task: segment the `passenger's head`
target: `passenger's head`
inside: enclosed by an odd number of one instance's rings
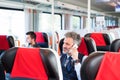
[[[34,43],[36,40],[36,34],[32,31],[30,31],[26,33],[26,41],[29,43]]]
[[[75,32],[67,32],[65,35],[65,37],[63,47],[63,51],[64,53],[68,53],[69,51],[73,46],[75,43],[78,47],[81,41],[80,35]]]

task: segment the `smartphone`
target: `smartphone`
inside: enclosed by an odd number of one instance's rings
[[[78,48],[77,44],[74,44],[72,48]]]
[[[78,48],[77,44],[72,45],[74,46],[69,50],[69,53],[72,52],[72,48]]]

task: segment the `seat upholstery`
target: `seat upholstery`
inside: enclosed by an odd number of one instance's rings
[[[35,32],[36,36],[36,41],[39,46],[43,48],[48,48],[49,46],[49,42],[47,33],[43,32]]]
[[[30,67],[33,66],[35,67],[32,68],[36,68],[41,69],[43,68],[39,68],[37,67],[39,66],[34,66],[36,62],[37,63],[34,59],[36,58],[34,58],[36,55],[35,56],[36,52],[38,56],[38,53],[40,57],[41,55],[41,59],[46,73],[48,78],[48,80],[61,80],[59,74],[58,65],[57,65],[58,63],[56,57],[52,51],[48,49],[31,48],[21,48],[15,47],[13,48],[12,48],[6,51],[2,57],[1,60],[4,66],[7,73],[11,73],[11,75],[17,76],[15,75],[17,74],[12,74],[14,73],[13,69],[14,71],[15,62],[16,60],[16,56],[18,56],[19,49],[20,51],[21,49],[24,50],[19,53],[25,58],[23,58],[20,56],[18,60],[22,59],[26,59],[25,63],[27,60],[27,59],[29,59],[29,57],[33,59],[34,61],[30,62],[33,63],[29,65],[25,65]],[[26,79],[30,80],[33,78],[25,77],[21,77],[24,76],[24,75],[23,75],[21,76],[13,77],[11,78],[14,79],[18,80],[22,80]],[[17,69],[15,72],[19,71],[18,72],[18,73],[22,71],[17,70],[19,69],[15,68],[16,69]],[[31,73],[29,72],[29,71],[33,70],[31,69],[32,70],[28,70],[28,72],[25,72],[27,73]],[[17,64],[21,66],[23,64]],[[33,75],[36,73],[32,73],[30,74],[34,74]],[[38,52],[35,51],[38,50]],[[37,55],[36,59],[38,57]],[[30,60],[28,60],[28,61],[32,61]],[[27,74],[28,76],[30,75],[28,74]],[[40,73],[39,77],[41,75]],[[26,69],[24,70],[27,71]],[[42,79],[45,80],[47,79]],[[23,60],[22,62],[24,62]],[[27,55],[28,54],[30,55]],[[32,55],[34,56],[31,56]],[[23,74],[26,74],[24,73]]]
[[[2,35],[0,35],[0,54],[4,51],[15,46],[14,39],[12,36]]]
[[[64,43],[64,38],[62,38],[59,43],[60,54],[61,52],[62,54],[63,48],[62,47]]]
[[[95,52],[88,56],[83,63],[81,67],[81,79],[84,80],[120,80],[119,73],[120,75],[120,70],[119,66],[120,62],[120,56],[119,52],[111,52],[108,51],[104,52]]]
[[[90,38],[86,37],[82,37],[82,40],[79,47],[78,46],[78,51],[84,54],[85,55],[89,55],[91,53],[96,51],[97,50],[96,47],[94,40]]]
[[[120,52],[120,39],[117,39],[113,41],[110,46],[110,51],[113,52]]]
[[[81,42],[78,48],[78,52],[79,52],[85,55],[88,55],[93,52],[96,51],[96,46],[94,42],[95,41],[90,38],[86,37],[82,37]],[[59,45],[60,51],[61,53],[62,49],[64,39],[65,38],[61,39]]]
[[[104,53],[102,52],[97,53],[99,52],[97,52],[95,52],[93,53],[86,58],[81,67],[81,79],[84,80],[95,80],[96,76],[97,73],[102,59],[104,55]]]
[[[0,80],[5,80],[5,76],[3,64],[2,64],[0,60]]]
[[[95,41],[97,49],[97,51],[109,51],[110,44],[111,44],[110,40],[110,36],[106,33],[88,33],[84,36],[86,37],[90,37]]]

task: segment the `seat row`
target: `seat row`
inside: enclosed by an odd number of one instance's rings
[[[80,46],[78,47],[78,51],[84,54],[84,55],[88,55],[93,52],[100,51],[109,51],[118,52],[120,47],[120,39],[115,39],[117,40],[112,41],[112,43],[111,43],[109,35],[105,33],[89,33],[84,36],[86,37],[82,37],[81,40]],[[63,42],[64,38],[62,39],[61,39],[59,44],[60,52],[61,54]]]
[[[13,36],[10,35],[0,35],[0,55],[4,51],[8,49],[16,46],[20,46],[20,44],[19,43],[17,43],[17,45],[16,45],[16,41]],[[48,48],[49,47],[49,39],[47,33],[44,33],[44,32],[35,32],[36,35],[38,36],[36,37],[36,41],[38,45],[43,48]],[[17,42],[19,42],[17,41]]]
[[[46,49],[38,48],[24,48],[15,47],[8,49],[9,48],[4,48],[6,49],[5,53],[1,56],[0,69],[1,74],[0,76],[0,80],[4,80],[5,76],[5,73],[3,72],[9,73],[11,74],[11,78],[14,79],[18,79],[20,80],[25,79],[27,78],[28,80],[33,79],[41,78],[42,80],[51,79],[58,80],[62,80],[60,65],[59,59],[57,55],[56,55],[57,53],[47,48]],[[78,50],[83,50],[83,54],[84,53],[90,56],[88,56],[88,57],[83,63],[81,70],[82,75],[81,73],[82,80],[95,80],[96,76],[97,72],[98,74],[99,67],[103,58],[104,54],[109,53],[110,55],[112,54],[110,53],[115,54],[114,52],[98,52],[92,47],[96,47],[94,45],[92,46],[89,44],[93,44],[95,43],[92,38],[88,37],[83,37],[81,42],[81,46],[83,47],[79,47]],[[117,39],[113,41],[111,45],[110,43],[110,50],[112,51],[116,51],[116,53],[120,51],[120,39]],[[5,36],[2,38],[0,38],[1,40],[3,39],[3,41],[1,44],[5,44],[7,43],[3,43],[4,41],[8,42],[7,44],[7,45],[10,44],[9,45],[13,43],[12,41],[9,41],[14,38],[8,38],[8,36]],[[39,74],[43,74],[42,76],[46,76],[44,77],[46,78],[41,77],[41,76],[42,75],[36,75],[39,77],[37,77],[34,75],[39,73]],[[91,52],[87,52],[83,49],[88,49],[89,51],[91,50]],[[41,70],[38,71],[38,69],[43,69],[42,70],[43,73],[40,73]],[[28,65],[26,65],[26,63],[23,62],[27,62]],[[38,65],[39,64],[36,62],[42,63]],[[38,67],[36,69],[36,66],[40,66]],[[27,74],[22,74],[25,72]],[[30,70],[32,71],[30,73],[29,69]],[[92,51],[92,49],[93,49],[95,50]],[[2,45],[0,46],[4,47]],[[93,71],[90,70],[94,70],[95,71]],[[91,53],[90,55],[88,54]],[[117,59],[119,60],[118,57]],[[29,71],[25,71],[26,70],[27,70]],[[113,59],[115,59],[114,57]],[[5,68],[5,72],[4,70]],[[16,74],[17,72],[17,76]],[[36,58],[37,57],[39,58]],[[89,69],[86,69],[87,68]]]
[[[5,52],[1,57],[0,68],[0,80],[5,80],[5,72],[10,74],[10,76],[11,80],[62,80],[62,75],[61,71],[60,62],[58,56],[53,50],[46,48],[47,49],[33,48],[25,48],[13,47],[15,48],[11,48],[6,51]],[[84,80],[114,80],[114,79],[118,80],[120,79],[119,77],[120,71],[119,67],[120,59],[120,53],[118,52],[109,52],[101,51],[103,52],[98,51],[96,52],[94,52],[89,55],[82,64],[81,69],[81,79]],[[101,77],[102,75],[102,79]],[[113,76],[114,75],[116,76]]]
[[[87,33],[83,38],[82,36],[80,47],[79,45],[78,51],[86,55],[88,55],[92,52],[99,51],[113,51],[117,48],[114,49],[114,46],[118,46],[119,40],[120,39],[117,39],[112,42],[111,41],[110,36],[106,33]],[[4,52],[2,51],[9,49],[7,48],[15,47],[15,42],[13,37],[11,36],[4,35],[0,35],[0,53]],[[51,41],[49,38],[48,34],[43,32],[35,32],[37,36],[36,39],[36,41],[41,47],[46,48],[51,48],[50,45],[51,45],[50,41]],[[59,53],[61,52],[63,43],[63,39],[60,40],[62,41],[58,42],[59,44],[58,50],[60,50]]]

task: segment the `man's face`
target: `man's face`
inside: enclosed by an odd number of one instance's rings
[[[68,37],[69,38],[65,38],[64,40],[63,49],[63,53],[69,53],[69,52],[72,47],[74,43],[73,44],[73,39]]]
[[[30,35],[26,35],[26,42],[28,43],[32,43],[32,39],[31,39]]]

